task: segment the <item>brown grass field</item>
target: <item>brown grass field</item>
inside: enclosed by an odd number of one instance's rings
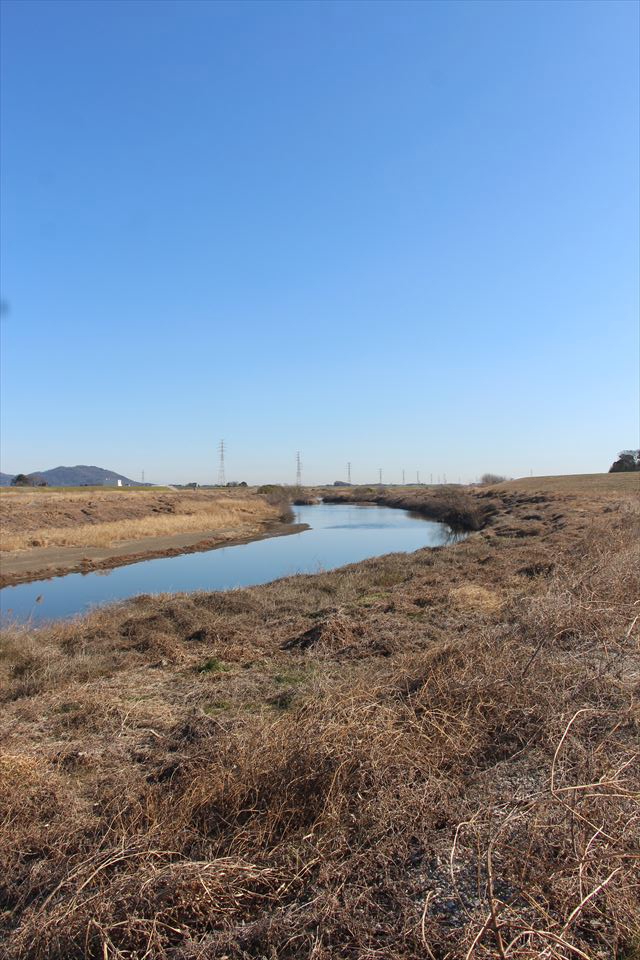
[[[25,488],[4,489],[0,495],[0,550],[8,553],[32,548],[58,546],[108,546],[119,542],[155,536],[166,536],[193,531],[213,531],[231,528],[243,536],[258,529],[264,521],[276,519],[279,512],[263,498],[249,492],[190,491],[148,491],[108,489],[84,490],[62,488],[54,491]]]
[[[640,955],[640,832],[638,586],[639,502],[623,479],[606,487],[581,478],[563,490],[509,485],[472,491],[340,492],[341,498],[375,497],[463,524],[475,532],[454,546],[383,557],[324,574],[294,577],[255,589],[143,598],[36,631],[27,627],[5,630],[1,649],[0,868],[0,956],[4,958],[127,960],[563,960],[636,960]]]
[[[579,496],[597,493],[608,493],[617,494],[626,492],[637,497],[640,493],[640,472],[629,472],[625,473],[613,473],[574,475],[565,475],[542,477],[527,477],[504,482],[493,489],[502,490],[516,490],[526,492],[539,492]]]

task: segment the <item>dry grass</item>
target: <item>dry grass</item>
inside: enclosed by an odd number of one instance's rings
[[[42,631],[15,629],[6,634],[1,658],[5,753],[0,768],[0,897],[6,958],[110,958],[333,960],[515,960],[636,957],[640,940],[638,852],[639,837],[638,703],[637,505],[627,499],[572,501],[505,493],[477,499],[488,525],[455,547],[380,558],[327,574],[293,578],[251,590],[142,599]]]
[[[546,477],[526,477],[504,482],[496,486],[496,490],[510,490],[533,493],[537,492],[578,496],[610,493],[615,496],[630,494],[640,495],[640,473],[627,472],[629,473],[613,473],[550,476]]]
[[[19,551],[35,547],[68,546],[109,546],[118,542],[198,531],[214,532],[231,529],[241,535],[251,533],[266,521],[277,519],[280,513],[262,497],[246,495],[242,497],[215,493],[181,494],[163,493],[122,497],[112,493],[74,493],[30,494],[1,498],[2,522],[1,550],[8,552]]]
[[[471,495],[467,490],[456,486],[441,486],[433,488],[418,487],[399,490],[395,488],[365,487],[339,488],[334,490],[323,490],[322,495],[327,502],[356,502],[375,503],[392,507],[406,509],[423,515],[437,521],[445,522],[455,530],[461,531],[480,530],[486,523],[495,507],[488,499]]]

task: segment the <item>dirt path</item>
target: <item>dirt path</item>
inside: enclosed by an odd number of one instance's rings
[[[123,541],[111,546],[55,547],[32,548],[7,554],[0,560],[0,587],[63,575],[73,572],[85,573],[101,569],[108,569],[145,560],[213,549],[224,546],[237,545],[268,538],[296,533],[308,528],[306,524],[277,523],[271,524],[261,532],[239,537],[237,529],[193,532]]]

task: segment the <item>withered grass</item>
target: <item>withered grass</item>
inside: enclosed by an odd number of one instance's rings
[[[6,632],[2,651],[3,753],[0,769],[0,853],[1,951],[8,958],[220,958],[399,960],[514,960],[637,957],[639,940],[638,599],[638,504],[625,496],[570,497],[497,491],[474,494],[466,508],[482,517],[482,529],[455,546],[372,560],[323,575],[295,577],[250,590],[144,598],[40,631],[19,627]]]
[[[0,549],[7,552],[22,551],[37,547],[93,546],[104,547],[120,542],[199,531],[214,532],[232,530],[241,536],[256,531],[265,521],[278,519],[278,510],[263,497],[252,495],[241,496],[215,492],[201,491],[195,494],[166,492],[160,493],[137,492],[134,496],[116,492],[89,492],[69,491],[15,493],[0,497],[0,521],[2,525]]]

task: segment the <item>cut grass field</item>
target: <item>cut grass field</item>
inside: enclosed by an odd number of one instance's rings
[[[453,547],[391,555],[335,571],[227,593],[145,597],[36,632],[26,627],[5,631],[0,661],[2,713],[0,772],[0,955],[7,958],[126,960],[337,960],[636,960],[640,943],[638,711],[638,501],[626,491],[574,487],[564,492],[535,493],[514,489],[408,492],[406,503],[428,515],[465,515],[477,531]]]
[[[504,490],[513,490],[532,493],[536,492],[565,494],[571,496],[578,496],[600,493],[640,495],[640,472],[612,473],[526,477],[507,481],[491,489]]]

